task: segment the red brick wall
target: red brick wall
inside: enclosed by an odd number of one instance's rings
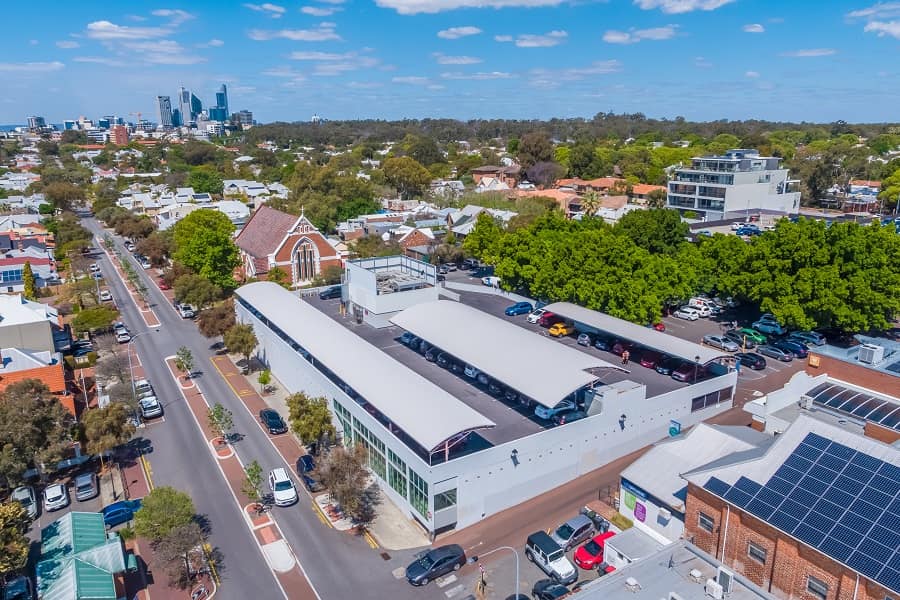
[[[872,422],[866,422],[864,429],[864,433],[866,436],[887,444],[893,444],[899,440],[900,440],[900,432],[897,431]]]
[[[832,378],[837,379],[875,391],[900,397],[900,377],[879,372],[831,357],[810,352],[805,368],[807,373],[814,376],[826,373]],[[819,367],[810,365],[817,359]]]
[[[693,484],[689,484],[685,515],[685,536],[700,548],[721,560],[726,565],[776,596],[790,600],[820,600],[807,591],[807,577],[811,575],[828,585],[828,600],[853,600],[857,581],[856,573],[815,550],[803,545],[753,516],[736,509],[727,510],[723,501]],[[886,597],[893,597],[887,589],[860,577],[855,600],[882,600]],[[750,541],[767,551],[765,564],[761,564],[747,555]],[[716,521],[712,533],[698,527],[700,511],[711,517]],[[723,561],[722,548],[723,538],[726,547]],[[726,535],[725,518],[728,522]]]

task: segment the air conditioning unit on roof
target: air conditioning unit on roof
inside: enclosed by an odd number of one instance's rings
[[[802,395],[799,403],[801,408],[808,410],[811,410],[813,407],[813,398],[808,395]]]
[[[884,348],[885,347],[873,344],[861,344],[859,351],[858,360],[863,363],[874,365],[880,363],[884,357]]]
[[[723,591],[723,587],[714,579],[711,578],[706,581],[704,589],[706,595],[711,597],[717,600],[722,600],[724,595]]]

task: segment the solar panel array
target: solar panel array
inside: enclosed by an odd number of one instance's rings
[[[810,432],[768,481],[763,485],[742,476],[732,485],[713,477],[703,487],[709,491],[893,591],[900,594],[900,467],[888,463]]]
[[[833,410],[844,413],[855,418],[871,421],[886,427],[900,431],[900,404],[878,397],[866,392],[862,392],[832,383],[823,383],[810,390],[806,395],[812,397],[815,403]]]

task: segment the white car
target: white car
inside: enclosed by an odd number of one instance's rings
[[[96,263],[92,263],[89,268],[92,274],[93,273],[99,273],[101,269],[100,270],[100,266]]]
[[[294,504],[298,499],[297,491],[293,480],[288,476],[287,471],[283,468],[276,468],[270,472],[268,481],[270,489],[273,495],[274,502],[276,506],[288,506]]]
[[[501,279],[495,276],[487,276],[482,278],[483,285],[490,287],[498,287],[500,283]]]
[[[13,491],[10,497],[11,500],[17,501],[24,507],[30,518],[34,519],[37,517],[38,509],[35,493],[33,487],[29,486],[21,486],[16,488]]]
[[[674,312],[673,316],[683,319],[691,321],[695,321],[699,319],[700,315],[699,311],[691,307],[683,306]]]
[[[723,336],[710,334],[703,337],[703,343],[728,352],[736,352],[740,350],[740,346],[733,341]]]
[[[480,374],[480,371],[476,368],[472,366],[467,364],[464,370],[464,374],[468,377],[474,379]]]
[[[116,341],[119,343],[127,343],[131,341],[131,336],[127,331],[121,330],[116,333]]]
[[[105,302],[112,301],[112,295],[110,291],[108,290],[101,290],[99,297],[101,302]]]
[[[143,418],[153,418],[162,415],[163,411],[162,407],[155,395],[153,395],[142,397],[139,401],[141,412]]]
[[[536,324],[545,313],[549,311],[543,308],[538,308],[528,314],[527,319],[528,323]]]
[[[542,405],[538,405],[535,409],[534,414],[539,418],[549,420],[553,418],[557,414],[563,412],[574,410],[576,406],[574,401],[570,399],[565,399],[550,409]]]
[[[43,493],[43,504],[46,512],[52,512],[64,508],[69,505],[69,493],[64,484],[52,484],[46,487]]]
[[[192,305],[186,304],[180,304],[176,306],[181,317],[185,319],[190,319],[195,317],[196,311]]]
[[[149,381],[145,379],[141,379],[134,383],[134,389],[136,397],[140,399],[145,397],[154,395],[153,389]]]

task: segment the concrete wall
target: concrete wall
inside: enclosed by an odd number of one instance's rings
[[[650,496],[642,489],[627,482],[620,482],[618,511],[633,522],[635,527],[641,530],[662,543],[668,543],[680,539],[684,530],[684,523],[679,516],[672,513],[666,506],[662,507],[670,514],[660,513],[660,506],[661,502]]]
[[[51,324],[47,320],[38,322],[0,327],[0,347],[55,352],[51,328]]]

